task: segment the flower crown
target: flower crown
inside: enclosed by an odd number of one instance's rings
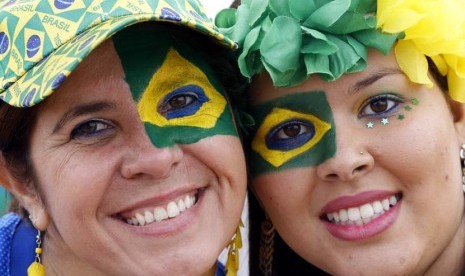
[[[238,62],[242,74],[249,78],[265,70],[268,72],[275,86],[291,86],[299,84],[314,74],[318,74],[323,80],[330,81],[338,79],[342,74],[363,71],[367,66],[367,47],[374,48],[386,55],[394,48],[395,54],[399,66],[412,82],[432,87],[433,83],[428,76],[428,64],[427,57],[435,64],[441,75],[447,76],[449,93],[454,100],[465,102],[465,16],[465,0],[334,0],[306,1],[284,0],[243,0],[238,9],[226,9],[219,13],[215,21],[220,30],[239,44],[241,50]]]

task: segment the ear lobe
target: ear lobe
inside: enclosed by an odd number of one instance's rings
[[[49,218],[41,199],[37,192],[32,189],[23,181],[19,180],[13,176],[4,158],[3,154],[0,154],[0,184],[6,189],[13,195],[15,199],[19,201],[21,206],[25,208],[29,213],[31,217],[31,221],[33,221],[36,228],[42,231],[46,229],[49,223]]]
[[[465,103],[461,103],[450,99],[448,99],[448,103],[450,107],[451,113],[453,117],[453,120],[456,131],[459,137],[460,141],[461,144],[465,144]]]

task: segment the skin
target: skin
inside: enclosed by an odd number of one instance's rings
[[[338,80],[327,83],[314,76],[298,87],[284,88],[273,87],[269,77],[263,74],[254,79],[250,93],[251,109],[264,103],[301,92],[315,93],[324,91],[332,111],[336,132],[336,151],[334,157],[313,166],[302,163],[299,167],[254,174],[252,188],[280,235],[292,249],[309,262],[334,275],[378,275],[380,270],[385,275],[458,275],[463,268],[464,252],[464,207],[459,150],[465,140],[464,129],[463,105],[448,101],[437,85],[430,89],[410,82],[401,72],[393,55],[385,56],[370,50],[368,57],[368,68],[362,72],[343,76]],[[378,233],[353,239],[345,239],[331,233],[328,229],[324,209],[328,203],[336,204],[345,196],[355,196],[363,199],[361,192],[382,191],[402,196],[391,224]],[[388,113],[373,113],[373,97],[387,92],[400,95],[400,102],[389,101]],[[383,126],[380,122],[383,117],[389,117],[389,124]],[[368,128],[366,124],[371,121],[376,123],[374,128]],[[360,82],[371,78],[372,81],[356,86]],[[414,106],[410,103],[415,98],[420,103]],[[398,119],[398,114],[405,114],[405,120]],[[404,110],[407,105],[413,108],[409,111]]]
[[[30,193],[21,190],[19,181],[9,181],[15,194],[32,215],[36,227],[45,231],[43,262],[49,275],[148,275],[214,275],[217,257],[231,239],[239,222],[245,194],[246,179],[244,158],[239,138],[232,135],[211,135],[190,143],[161,148],[152,144],[138,113],[137,106],[125,77],[124,71],[112,41],[106,41],[89,55],[60,87],[56,92],[43,102],[38,115],[38,122],[33,129],[31,140],[31,159],[35,173],[34,180],[40,191],[41,199]],[[195,205],[174,218],[141,226],[128,225],[123,218],[161,206],[166,207],[167,203],[181,197],[196,194],[198,199]],[[69,116],[64,115],[74,108],[97,102],[104,103],[95,108],[87,109]]]

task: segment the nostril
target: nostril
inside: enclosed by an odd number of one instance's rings
[[[328,174],[326,177],[329,179],[334,179],[338,178],[338,174],[334,173],[330,173],[332,174]]]
[[[366,165],[362,165],[358,167],[353,170],[353,174],[355,174],[362,171],[367,169],[369,167]]]

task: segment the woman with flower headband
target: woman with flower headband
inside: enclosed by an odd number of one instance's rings
[[[224,267],[216,262],[220,252],[229,245],[229,261],[226,266],[228,275],[236,275],[240,243],[240,218],[246,191],[245,159],[228,100],[240,83],[230,54],[236,45],[219,32],[208,19],[198,0],[33,1],[1,1],[0,17],[0,182],[13,196],[11,212],[0,218],[0,274],[9,276],[82,275],[224,275]]]
[[[243,75],[251,79],[247,110],[256,122],[249,135],[248,163],[251,171],[251,187],[267,218],[260,227],[256,219],[257,208],[251,210],[252,234],[261,231],[260,260],[251,263],[252,273],[295,275],[303,272],[294,268],[288,258],[283,259],[282,246],[274,247],[274,228],[281,239],[305,261],[333,275],[456,275],[464,274],[465,252],[464,186],[465,112],[465,2],[461,0],[297,1],[247,0],[235,10],[226,10],[217,17],[216,24],[240,45],[239,66]],[[252,248],[251,256],[258,256],[258,248]]]

